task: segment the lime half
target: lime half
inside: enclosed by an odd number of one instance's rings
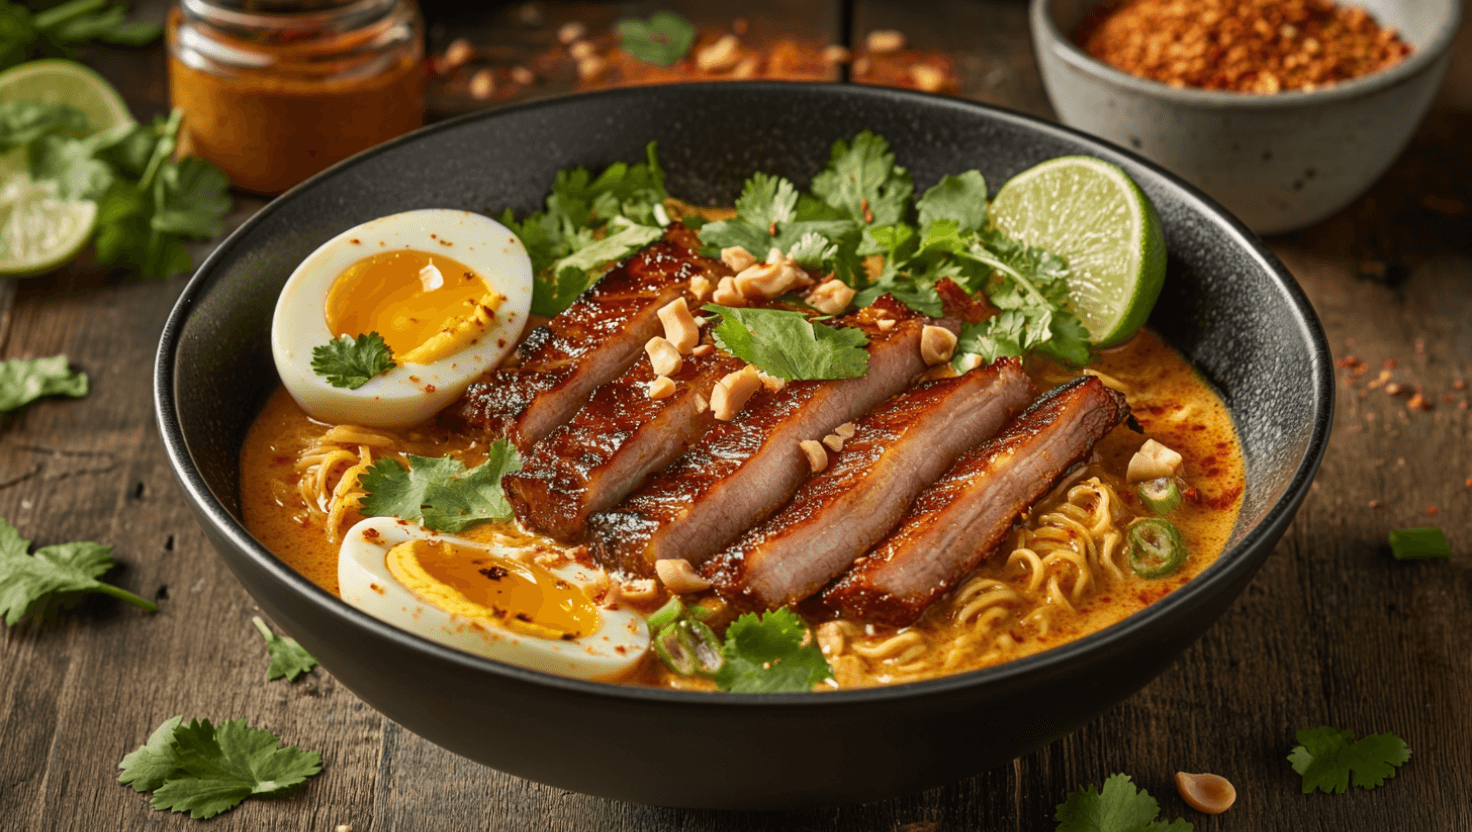
[[[992,204],[991,215],[996,228],[1007,235],[1060,255],[1068,261],[1071,306],[1091,335],[1094,347],[1109,347],[1125,341],[1143,325],[1163,286],[1166,260],[1164,239],[1157,212],[1137,185],[1119,167],[1094,157],[1072,156],[1052,159],[1018,174],[1003,185]]]
[[[0,277],[25,277],[50,271],[73,259],[90,240],[97,214],[97,204],[89,201],[63,201],[56,198],[55,183],[33,183],[24,172],[10,176],[0,190]]]
[[[76,107],[86,114],[91,132],[98,132],[133,122],[132,116],[123,100],[108,82],[95,72],[80,63],[61,59],[48,59],[24,63],[0,73],[0,103],[23,100]]]

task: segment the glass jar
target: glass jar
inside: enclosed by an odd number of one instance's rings
[[[167,34],[170,92],[173,105],[183,110],[186,148],[223,168],[237,188],[264,194],[277,194],[344,158],[419,127],[423,123],[425,74],[422,19],[413,0],[183,0],[169,15]]]

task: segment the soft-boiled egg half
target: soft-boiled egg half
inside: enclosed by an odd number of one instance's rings
[[[308,414],[323,422],[401,428],[428,418],[456,399],[478,375],[496,366],[514,346],[526,322],[532,295],[532,268],[524,246],[512,231],[489,217],[461,210],[427,209],[389,215],[350,228],[319,247],[296,268],[280,294],[272,322],[272,350],[278,373],[287,391]],[[343,336],[354,338],[376,332],[384,339],[397,366],[354,389],[334,386],[313,370],[313,350]]]
[[[597,570],[571,561],[549,569],[523,557],[514,548],[439,534],[394,517],[365,519],[348,530],[340,550],[338,570],[341,599],[373,616],[431,640],[478,655],[542,671],[589,679],[614,680],[630,672],[649,648],[650,638],[645,620],[632,610],[598,608],[585,590],[599,579]]]

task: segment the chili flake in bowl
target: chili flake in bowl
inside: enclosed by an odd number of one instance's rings
[[[1259,234],[1281,233],[1309,226],[1343,209],[1369,188],[1404,149],[1425,114],[1447,68],[1460,13],[1460,0],[1367,0],[1369,11],[1320,0],[1126,0],[1100,5],[1099,0],[1031,0],[1033,41],[1048,94],[1061,120],[1148,157],[1208,192]]]

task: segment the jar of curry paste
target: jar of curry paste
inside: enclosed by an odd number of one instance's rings
[[[277,194],[346,157],[421,126],[424,110],[423,24],[414,0],[183,0],[170,14],[167,31],[169,78],[173,106],[183,109],[187,147],[225,170],[235,187],[263,194]]]

